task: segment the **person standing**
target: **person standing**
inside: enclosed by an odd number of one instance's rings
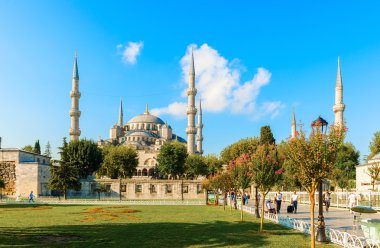
[[[281,194],[279,190],[276,194],[275,200],[276,202],[276,207],[277,213],[280,213],[282,198],[282,192]]]
[[[330,206],[331,194],[327,189],[327,191],[323,196],[323,200],[325,204],[326,210],[327,213]]]
[[[291,197],[292,204],[294,209],[293,213],[295,214],[297,213],[298,199],[298,193],[297,195],[296,191],[294,191],[292,196]]]
[[[33,191],[31,191],[29,195],[29,203],[32,202],[34,203],[34,199],[32,198],[34,198]]]
[[[356,206],[357,197],[356,196],[354,193],[350,193],[350,195],[348,197],[348,201],[350,213],[353,213],[352,209],[351,211],[352,207]]]

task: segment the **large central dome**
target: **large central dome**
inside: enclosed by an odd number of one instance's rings
[[[128,124],[137,123],[147,123],[162,124],[166,124],[158,117],[150,114],[148,110],[148,106],[147,104],[145,113],[134,117],[128,121]]]

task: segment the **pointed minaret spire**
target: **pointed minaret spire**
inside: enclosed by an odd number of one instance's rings
[[[118,120],[118,124],[121,128],[123,125],[123,113],[122,102],[122,98],[120,98],[120,102],[119,115]]]
[[[195,105],[195,97],[197,93],[197,91],[195,87],[195,71],[194,64],[193,47],[191,53],[191,58],[189,66],[189,85],[187,91],[188,99],[187,114],[188,120],[188,124],[186,129],[187,137],[187,148],[188,154],[193,154],[196,152],[195,141],[195,135],[197,131],[195,127],[195,116],[197,111]]]
[[[81,114],[79,110],[79,101],[81,94],[79,91],[79,77],[77,61],[77,55],[75,51],[74,67],[73,68],[72,87],[72,91],[70,92],[70,96],[72,100],[72,107],[70,111],[71,123],[71,128],[69,132],[70,138],[71,141],[78,140],[81,133],[81,132],[79,128],[79,118]]]
[[[73,73],[72,78],[80,80],[79,79],[78,67],[77,62],[77,52],[75,52],[75,56],[73,69]]]
[[[341,72],[340,63],[340,57],[338,57],[338,65],[336,81],[335,94],[335,103],[333,107],[333,109],[335,116],[334,124],[340,127],[344,126],[343,113],[345,109],[345,105],[343,102],[343,88]]]
[[[144,114],[149,115],[150,114],[148,108],[148,103],[146,103],[146,109],[144,113]]]
[[[291,138],[295,138],[297,134],[296,127],[296,122],[295,113],[293,110],[292,114],[292,118],[291,133]]]
[[[204,125],[203,126],[202,117],[202,113],[201,98],[199,101],[198,124],[197,129],[197,151],[199,154],[203,154],[202,144],[203,142],[202,130]]]

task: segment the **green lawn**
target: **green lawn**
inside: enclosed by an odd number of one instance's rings
[[[29,247],[140,247],[287,247],[308,247],[310,239],[302,234],[268,222],[265,223],[266,232],[258,233],[258,220],[245,213],[245,222],[240,222],[240,213],[236,211],[223,211],[223,207],[197,206],[110,206],[30,205],[24,205],[0,205],[0,247],[16,246]],[[333,247],[331,244],[319,247]]]

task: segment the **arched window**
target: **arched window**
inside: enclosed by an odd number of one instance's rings
[[[142,176],[148,176],[148,172],[146,168],[145,167],[142,171]]]
[[[141,176],[141,170],[138,170],[137,176]]]
[[[154,172],[154,169],[152,168],[150,168],[148,174],[149,176],[153,176]]]

